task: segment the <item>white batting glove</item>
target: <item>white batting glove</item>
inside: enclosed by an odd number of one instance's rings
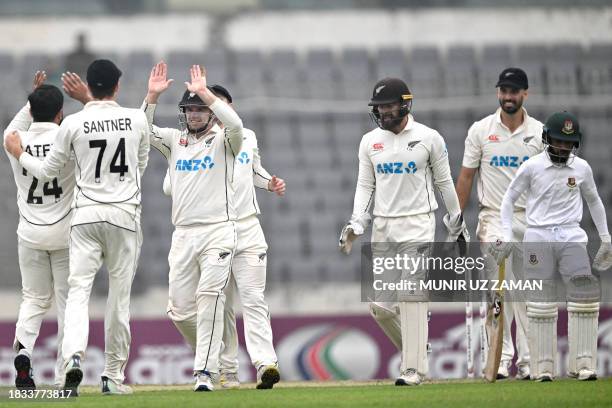
[[[501,262],[505,260],[511,253],[514,247],[514,243],[510,242],[504,242],[498,239],[496,242],[489,245],[487,252],[495,259],[497,264],[501,264]]]
[[[353,241],[359,236],[354,233],[353,225],[352,227],[350,224],[343,227],[339,240],[339,247],[341,252],[347,255],[351,253]]]
[[[470,236],[469,231],[461,213],[452,217],[448,213],[443,217],[443,222],[448,232],[446,242],[458,242],[458,241],[467,243],[470,242]]]
[[[602,241],[599,249],[594,259],[593,268],[599,271],[604,271],[612,267],[612,244],[610,241],[610,237],[609,235],[605,237],[602,236]]]

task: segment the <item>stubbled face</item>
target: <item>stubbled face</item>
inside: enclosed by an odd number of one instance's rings
[[[527,96],[527,91],[523,89],[519,89],[505,86],[502,86],[497,89],[497,95],[499,102],[500,106],[505,113],[509,114],[513,114],[519,111],[522,107],[523,103]]]
[[[383,129],[393,131],[400,125],[405,117],[400,115],[400,108],[401,106],[399,102],[394,103],[379,105],[377,107],[380,119],[380,124]]]
[[[574,147],[574,142],[568,141],[564,141],[556,139],[551,138],[550,143],[548,147],[548,151],[550,155],[552,160],[561,163],[566,163]]]

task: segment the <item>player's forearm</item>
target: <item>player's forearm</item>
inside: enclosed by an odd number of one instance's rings
[[[158,93],[149,91],[146,96],[144,102],[150,104],[157,104],[159,97],[162,94]]]
[[[253,180],[255,187],[262,189],[269,190],[269,183],[273,176],[261,165],[261,159],[259,155],[258,149],[254,149],[253,156]]]
[[[369,214],[371,203],[372,205],[375,189],[375,179],[371,167],[365,164],[360,163],[358,179],[355,193],[353,210],[350,222],[352,224],[358,224],[362,230],[361,232],[366,229],[369,222]]]
[[[519,197],[520,197],[521,193],[511,188],[508,188],[503,198],[501,206],[501,211],[500,218],[501,216],[502,229],[504,241],[509,242],[513,241],[513,229],[512,225],[514,209],[514,204]]]
[[[20,165],[30,174],[37,179],[42,182],[47,181],[52,179],[58,175],[60,170],[63,166],[59,167],[54,165],[50,165],[48,159],[42,161],[34,157],[27,153],[20,154],[19,161]]]
[[[459,202],[460,210],[461,208],[462,213],[468,205],[472,186],[475,170],[462,167],[460,174],[457,181],[456,187],[456,191]]]
[[[238,115],[228,104],[217,98],[215,100],[209,107],[224,126],[227,140],[234,154],[237,155],[240,151],[242,147],[242,140],[243,136],[242,133],[243,125],[242,121]]]
[[[149,135],[144,133],[141,137],[141,142],[139,148],[138,157],[139,161],[138,164],[140,176],[142,178],[148,163],[149,152],[150,148]]]
[[[607,224],[607,219],[605,209],[602,201],[598,194],[594,192],[594,196],[587,198],[585,197],[593,221],[600,236],[603,240],[610,240],[610,236]]]
[[[7,127],[4,132],[4,136],[13,131],[27,131],[32,123],[33,121],[32,117],[30,113],[30,106],[29,102],[23,107],[22,107],[11,121]]]
[[[432,165],[432,170],[434,178],[434,183],[439,190],[447,210],[451,217],[455,217],[459,215],[461,211],[458,198],[455,189],[451,175],[450,169],[447,158],[442,158]]]
[[[156,101],[154,102],[148,101],[146,98],[140,108],[145,112],[149,128],[152,132],[155,112],[156,106]]]

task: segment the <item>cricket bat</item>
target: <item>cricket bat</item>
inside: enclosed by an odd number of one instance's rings
[[[495,382],[497,378],[497,373],[499,368],[501,357],[503,342],[503,324],[504,326],[503,316],[504,306],[503,302],[504,294],[501,288],[493,293],[492,301],[487,310],[486,327],[488,342],[488,351],[484,373],[484,377],[489,382]],[[505,259],[499,265],[499,283],[505,279]]]

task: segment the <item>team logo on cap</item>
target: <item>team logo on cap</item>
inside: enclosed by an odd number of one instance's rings
[[[530,264],[534,265],[538,264],[538,260],[536,254],[530,254],[529,259]]]
[[[575,188],[577,185],[574,177],[569,177],[568,179],[567,186],[571,188]]]
[[[375,93],[376,95],[380,93],[382,90],[383,89],[387,86],[386,85],[382,85],[380,86],[375,89]]]
[[[564,125],[562,129],[562,132],[565,134],[573,134],[574,132],[573,123],[571,120],[567,119],[566,121],[565,119]]]

